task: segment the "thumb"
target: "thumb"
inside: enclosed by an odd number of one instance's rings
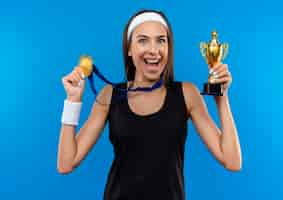
[[[83,88],[85,87],[85,79],[81,79],[78,84],[78,87]]]

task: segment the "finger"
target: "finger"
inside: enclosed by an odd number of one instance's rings
[[[64,77],[64,83],[69,86],[77,86],[79,79],[78,81],[72,72],[71,74]]]
[[[74,71],[72,74],[72,76],[74,80],[74,84],[77,85],[78,85],[78,84],[81,79],[79,75],[80,74],[76,74],[78,73]]]
[[[213,66],[211,67],[209,73],[211,74],[218,69],[218,66],[219,68],[222,63],[218,63],[218,64],[211,65]]]
[[[226,76],[222,78],[213,79],[212,82],[215,83],[226,83],[227,81],[227,83],[231,82],[232,79],[230,78],[232,77]]]
[[[71,87],[72,85],[72,81],[69,76],[66,76],[62,78],[62,82],[64,87],[66,88],[67,87]]]
[[[79,67],[76,67],[74,71],[75,72],[73,72],[77,79],[78,77],[79,80],[77,84],[77,86],[81,87],[82,88],[83,88],[85,83],[84,76],[84,75],[82,71]]]
[[[85,84],[85,80],[83,79],[81,79],[78,84],[79,87],[83,88]]]
[[[73,78],[72,78],[71,74],[67,75],[62,78],[63,83],[72,83],[73,82]]]
[[[75,69],[74,73],[79,80],[83,80],[82,74],[78,71],[76,70]]]
[[[221,69],[223,70],[216,72],[218,73],[213,73],[213,77],[216,78],[221,78],[226,76],[230,76],[231,75],[229,71],[226,69]]]
[[[79,67],[75,67],[75,71],[78,72],[82,80],[83,78],[84,80],[85,76],[82,69]]]
[[[218,63],[220,64],[216,65],[210,70],[211,74],[215,75],[216,74],[221,72],[219,71],[221,71],[228,68],[227,64]]]
[[[227,64],[221,64],[217,66],[218,67],[213,70],[213,74],[218,74],[222,71],[225,70],[229,69],[228,68]]]

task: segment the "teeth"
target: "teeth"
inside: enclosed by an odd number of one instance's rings
[[[154,59],[156,60],[145,59],[145,62],[148,64],[158,64],[159,62],[159,60]]]

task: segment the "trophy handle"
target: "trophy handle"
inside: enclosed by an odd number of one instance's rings
[[[205,58],[206,58],[206,54],[208,46],[207,43],[203,42],[201,42],[200,45],[200,49],[201,55]]]
[[[227,43],[223,43],[221,46],[222,50],[223,50],[223,54],[222,59],[223,59],[227,56],[229,47]]]

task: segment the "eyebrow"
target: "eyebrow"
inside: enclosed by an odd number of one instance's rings
[[[149,36],[141,34],[136,36],[137,38],[140,37],[149,38]],[[161,38],[165,37],[166,38],[168,36],[164,35],[158,35],[160,36],[156,36],[156,38]]]

